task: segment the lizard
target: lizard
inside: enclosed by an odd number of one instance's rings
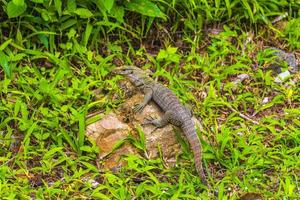
[[[135,66],[128,66],[126,65],[115,68],[114,73],[127,77],[134,85],[144,93],[144,97],[143,101],[135,105],[133,109],[134,112],[138,112],[142,111],[145,106],[152,100],[164,111],[164,115],[160,119],[152,117],[153,116],[146,117],[147,122],[143,124],[151,124],[158,128],[164,127],[169,123],[181,128],[189,143],[193,153],[195,162],[196,169],[201,180],[203,184],[207,185],[207,181],[202,165],[201,159],[202,149],[200,140],[196,132],[195,125],[192,119],[192,111],[182,104],[180,102],[179,98],[169,89],[163,85],[155,81],[151,78],[149,73]]]

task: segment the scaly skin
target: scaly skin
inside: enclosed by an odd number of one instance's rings
[[[156,119],[152,117],[146,118],[147,122],[146,124],[152,124],[158,128],[162,127],[170,123],[181,128],[189,143],[194,155],[195,163],[197,171],[203,183],[207,186],[207,182],[205,174],[203,170],[201,159],[201,143],[198,136],[196,132],[194,123],[192,119],[192,114],[190,110],[180,103],[179,99],[175,96],[173,92],[164,86],[158,83],[151,79],[147,73],[139,68],[134,66],[124,66],[114,69],[115,73],[118,74],[127,76],[132,83],[141,90],[142,90],[145,95],[144,99],[141,103],[136,105],[133,110],[137,112],[141,111],[149,102],[152,98],[165,113],[161,119]]]

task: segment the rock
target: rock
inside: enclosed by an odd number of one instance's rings
[[[181,148],[178,142],[174,131],[175,127],[170,124],[162,128],[157,129],[152,125],[142,125],[146,117],[150,115],[154,117],[160,117],[164,114],[154,102],[150,102],[140,113],[133,113],[132,109],[135,104],[142,101],[143,97],[143,94],[137,93],[129,99],[116,111],[105,116],[97,122],[86,127],[86,135],[95,141],[101,151],[99,156],[103,161],[104,168],[114,169],[126,163],[119,162],[121,155],[132,154],[138,154],[138,150],[133,147],[129,142],[125,142],[122,146],[112,153],[111,153],[115,145],[128,137],[131,132],[138,139],[136,127],[140,126],[145,135],[146,153],[147,158],[154,159],[160,157],[158,147],[159,146],[166,165],[174,165],[176,161],[176,155],[181,152]],[[200,123],[198,121],[194,122],[201,128],[202,128]]]
[[[262,105],[264,105],[268,103],[269,101],[269,97],[265,97],[262,101]]]
[[[262,200],[263,199],[261,194],[257,193],[245,193],[247,194],[243,194],[240,198],[240,200]]]
[[[294,53],[288,53],[284,51],[274,47],[271,47],[270,50],[275,50],[274,55],[277,56],[278,60],[271,64],[271,69],[272,67],[273,71],[277,73],[277,74],[281,72],[280,66],[281,68],[280,62],[284,61],[288,63],[289,68],[288,70],[292,73],[296,73],[300,70]]]
[[[274,81],[277,83],[281,83],[288,79],[290,76],[291,75],[289,71],[287,69],[286,71],[279,74],[278,75],[275,79]]]
[[[235,86],[242,82],[246,79],[250,78],[251,77],[247,74],[240,74],[235,78],[236,79],[232,81],[232,82]]]
[[[250,78],[251,77],[247,74],[239,74],[235,79],[234,77],[234,81],[233,79],[230,84],[232,91],[236,91],[238,87],[238,85],[244,81],[245,80]],[[226,85],[221,86],[223,87],[225,86],[226,88]]]
[[[114,113],[110,113],[112,114],[107,115],[104,117],[99,121],[88,126],[87,126],[86,130],[86,134],[90,137],[92,137],[96,141],[99,136],[100,131],[102,133],[102,137],[109,135],[117,130],[125,130],[129,129],[128,125],[121,122]]]
[[[113,151],[116,144],[122,141],[127,138],[131,129],[128,125],[124,123],[119,119],[115,113],[110,113],[97,122],[87,126],[86,131],[86,135],[95,141],[100,150],[99,157],[104,160],[104,167],[110,169],[115,168],[123,164],[119,160],[122,155],[135,153],[135,149],[127,142],[115,151],[109,157],[108,155]]]

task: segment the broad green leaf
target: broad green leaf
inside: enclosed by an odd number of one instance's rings
[[[88,61],[90,61],[91,62],[93,58],[93,52],[92,51],[88,51],[87,53],[87,57]]]
[[[62,4],[61,0],[54,0],[55,7],[58,14],[60,17],[62,14]]]
[[[74,12],[76,10],[77,6],[76,1],[74,0],[68,0],[67,3],[67,8],[69,12]]]
[[[167,52],[170,54],[175,54],[177,51],[177,47],[167,47]]]
[[[129,33],[134,37],[138,37],[135,32],[134,32],[127,28],[127,29],[122,26],[118,25],[120,24],[110,22],[108,21],[98,21],[100,22],[96,22],[95,25],[105,26],[110,27],[110,30],[108,32],[112,31],[113,29],[118,28]]]
[[[24,50],[24,53],[38,56],[42,56],[43,54],[43,52],[36,50],[35,50],[28,49]]]
[[[90,170],[96,172],[98,172],[99,171],[95,165],[89,163],[84,161],[80,161],[80,163],[81,163]]]
[[[69,39],[73,38],[76,34],[76,31],[72,28],[71,28],[68,33],[67,35]]]
[[[52,35],[49,35],[49,40],[50,52],[52,52],[53,54],[53,52],[56,48],[55,42],[55,38],[54,35],[50,34]]]
[[[86,47],[91,33],[93,29],[93,26],[89,23],[87,23],[86,29],[84,33],[83,42],[83,46]]]
[[[105,8],[106,8],[106,10],[110,12],[110,11],[112,8],[114,4],[114,0],[102,0],[103,3]]]
[[[70,19],[61,24],[60,29],[61,30],[63,30],[67,29],[72,26],[76,24],[77,22],[77,20],[75,19]]]
[[[75,10],[74,13],[78,15],[82,18],[89,18],[93,16],[93,13],[87,9],[83,8],[79,8]]]
[[[23,3],[23,5],[17,5],[12,1],[10,1],[7,5],[7,14],[9,18],[12,18],[20,16],[21,14],[25,12],[27,7],[26,3]]]
[[[110,198],[104,194],[98,191],[97,192],[93,192],[92,194],[92,198],[93,197],[100,199],[106,200],[110,200],[112,198]]]
[[[89,146],[85,145],[86,146],[81,146],[80,149],[82,151],[89,152],[93,152],[93,148]]]
[[[42,18],[46,21],[49,21],[50,20],[50,16],[48,11],[45,9],[44,8],[41,14]]]
[[[126,0],[124,3],[125,5],[128,10],[139,13],[146,16],[155,17],[160,17],[164,19],[166,19],[166,17],[164,13],[159,9],[157,5],[148,0],[134,0],[127,2]]]
[[[37,3],[44,3],[44,0],[31,0],[32,2]]]
[[[271,74],[272,76],[272,71],[270,70],[266,72],[265,77],[265,84],[267,85],[271,85],[272,81]]]
[[[73,137],[71,137],[69,133],[68,133],[64,130],[63,129],[61,133],[60,133],[63,137],[73,149],[75,152],[77,149],[77,148],[73,139]]]
[[[55,147],[53,148],[48,151],[47,152],[43,157],[43,160],[47,160],[57,154],[57,152],[62,152],[63,147]]]
[[[164,59],[168,61],[172,61],[173,62],[178,63],[180,59],[180,55],[176,53],[177,49],[176,47],[167,47],[167,49],[165,50],[161,49],[158,55],[157,56],[157,60],[164,60]]]
[[[221,182],[218,188],[219,192],[218,190],[218,199],[224,199],[224,182]]]
[[[232,13],[230,2],[229,0],[225,0],[226,8],[227,6],[228,16],[231,17]]]
[[[123,18],[125,13],[124,9],[125,8],[121,6],[117,6],[115,5],[112,9],[110,13],[113,17],[117,19],[117,21],[122,23],[123,21],[124,23],[124,19]]]
[[[9,80],[12,76],[12,71],[10,66],[8,62],[8,56],[6,55],[1,51],[0,52],[0,64],[2,67],[8,79],[9,77]]]
[[[25,2],[23,1],[25,0],[12,0],[15,5],[19,6],[23,6]]]
[[[35,123],[28,121],[27,120],[25,124],[25,122],[21,122],[25,125],[26,124],[22,130],[21,125],[20,128],[19,126],[20,130],[25,131],[28,127],[28,129],[25,134],[24,141],[23,139],[24,153],[24,157],[27,158],[28,150],[30,147],[30,143],[31,137],[30,137],[33,132],[36,128],[37,126],[37,122],[33,122]]]
[[[157,60],[161,60],[167,58],[168,56],[167,51],[163,49],[161,49],[158,54],[157,56]]]
[[[246,11],[247,9],[248,13],[248,14],[252,22],[256,21],[254,20],[254,16],[251,8],[248,2],[249,1],[243,0],[242,1],[243,5]]]
[[[14,117],[18,117],[17,116],[20,110],[22,103],[23,102],[19,99],[18,99],[15,104],[14,109]]]
[[[85,130],[85,117],[84,113],[80,113],[77,115],[79,122],[79,126],[78,141],[78,146],[79,148],[83,146],[84,142]]]
[[[12,39],[10,39],[4,42],[4,43],[0,45],[0,51],[3,51],[12,41]]]
[[[139,136],[140,141],[139,142],[141,146],[143,151],[147,150],[146,149],[146,142],[145,135],[141,127],[139,127],[141,126],[137,127],[137,129]]]
[[[48,50],[49,44],[48,37],[44,34],[39,34],[38,37],[39,39]]]
[[[300,109],[290,109],[286,108],[285,107],[284,112],[288,114],[293,114],[297,116],[300,116]]]
[[[10,61],[14,61],[12,62],[21,60],[26,56],[28,56],[24,53],[19,53],[15,55],[10,55]]]
[[[18,43],[18,44],[22,44],[22,40],[23,40],[21,31],[19,30],[21,29],[17,29],[16,39]]]

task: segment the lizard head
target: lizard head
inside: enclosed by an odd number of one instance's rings
[[[143,73],[143,71],[139,68],[135,66],[131,66],[126,65],[122,66],[121,66],[114,69],[114,72],[115,74],[126,75],[138,73]]]
[[[117,74],[123,75],[134,74],[141,74],[152,75],[152,73],[149,69],[145,70],[143,70],[135,66],[125,65],[123,66],[121,66],[114,69],[114,73]]]
[[[125,75],[134,85],[139,86],[144,85],[146,81],[148,81],[150,77],[148,76],[152,73],[149,73],[150,70],[143,70],[135,66],[122,66],[114,69],[114,73],[117,74],[121,75]]]

